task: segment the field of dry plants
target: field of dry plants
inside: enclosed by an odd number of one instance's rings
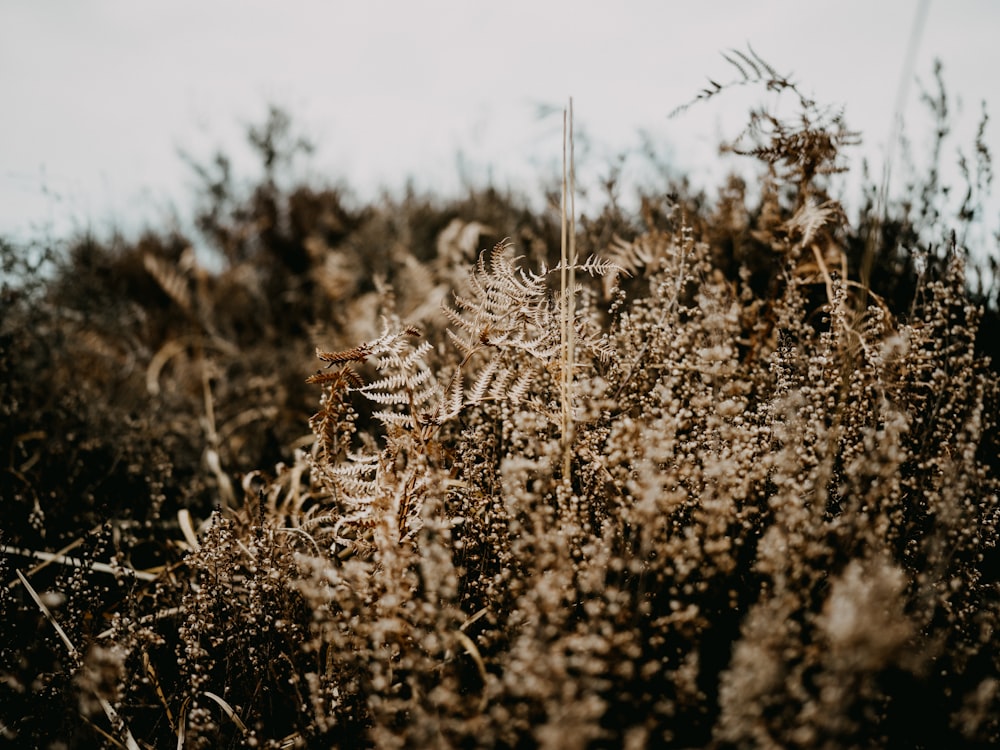
[[[946,211],[937,168],[917,175],[892,198],[872,185],[852,219],[828,190],[857,134],[753,54],[734,54],[735,84],[770,90],[795,106],[792,118],[757,110],[731,149],[760,165],[753,185],[733,176],[711,196],[679,181],[645,192],[633,216],[610,195],[604,212],[573,221],[573,211],[533,212],[515,196],[484,188],[454,200],[411,194],[357,207],[342,190],[284,183],[283,173],[305,148],[280,110],[248,133],[264,167],[256,185],[241,186],[224,155],[195,169],[202,185],[196,240],[216,254],[210,265],[180,230],[151,231],[138,239],[84,237],[23,245],[0,240],[4,277],[0,310],[0,742],[15,748],[381,748],[704,748],[993,747],[1000,744],[1000,381],[997,368],[998,248],[976,248],[994,267],[974,267],[963,244],[993,178],[983,138],[969,145],[960,210]],[[925,95],[938,155],[947,136],[948,100],[939,78]]]

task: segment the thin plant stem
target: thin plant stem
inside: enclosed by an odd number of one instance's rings
[[[573,379],[575,363],[575,332],[574,328],[575,306],[575,269],[576,259],[575,236],[575,182],[572,97],[563,115],[563,162],[561,216],[561,243],[560,276],[562,308],[561,313],[561,338],[563,362],[560,385],[562,408],[563,463],[563,479],[567,484],[571,483],[572,451],[574,436],[573,413]],[[567,158],[567,141],[569,153]]]

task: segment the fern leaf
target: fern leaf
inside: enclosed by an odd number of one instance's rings
[[[471,339],[466,339],[459,336],[450,329],[446,329],[446,334],[455,346],[467,357],[469,357],[480,349],[479,342]]]
[[[578,268],[593,277],[622,274],[629,275],[627,271],[617,264],[610,260],[602,258],[596,255],[591,255],[585,263]]]
[[[317,346],[316,351],[316,357],[322,361],[326,362],[330,365],[341,363],[354,362],[364,362],[371,354],[371,349],[366,343],[351,349],[334,352],[321,351]]]
[[[404,369],[409,370],[419,365],[425,366],[422,361],[424,356],[434,348],[429,341],[423,341],[419,346],[403,359],[402,366]]]
[[[385,397],[403,395],[403,400],[399,403],[406,403],[405,393],[401,393],[404,389],[412,391],[433,377],[434,373],[429,368],[425,367],[415,373],[408,371],[402,371],[370,383],[356,390],[371,400],[381,403],[391,403],[380,399]]]
[[[507,399],[512,403],[517,404],[523,401],[534,378],[534,372],[530,370],[525,370],[514,382],[509,391],[505,394]]]
[[[353,466],[369,466],[373,467],[377,465],[379,459],[378,455],[353,452],[349,452],[347,456]]]
[[[483,367],[473,384],[469,396],[469,402],[475,404],[481,402],[484,398],[489,387],[501,365],[500,357],[494,357]]]
[[[448,389],[446,397],[440,410],[440,415],[439,420],[449,419],[459,414],[463,406],[464,398],[464,385],[461,370],[455,372]]]
[[[404,391],[394,391],[377,390],[373,391],[360,391],[368,400],[382,405],[399,404],[403,405],[409,403],[409,396]]]
[[[384,424],[389,424],[406,429],[411,429],[413,426],[413,420],[410,414],[401,412],[383,411],[374,412],[372,416],[380,421]]]
[[[436,381],[432,381],[421,390],[417,390],[411,391],[411,397],[409,402],[412,410],[421,409],[425,409],[440,399],[441,395],[441,390]]]
[[[815,200],[806,200],[791,219],[786,222],[785,227],[790,235],[798,235],[800,244],[804,247],[809,245],[815,238],[820,229],[828,223],[838,212],[838,208],[835,202],[829,201],[819,205]]]
[[[330,385],[332,387],[345,386],[349,388],[357,388],[362,386],[363,382],[359,375],[349,366],[346,366],[337,370],[325,372],[319,371],[305,379],[308,384]]]
[[[742,65],[727,54],[723,53],[723,58],[737,69],[745,80],[748,80],[750,77]],[[739,57],[740,59],[744,59],[744,63],[747,63],[742,53],[736,50],[730,50],[734,57]]]
[[[189,280],[186,276],[160,258],[150,253],[146,253],[143,257],[143,264],[147,272],[153,277],[164,292],[186,312],[192,313],[192,301]]]

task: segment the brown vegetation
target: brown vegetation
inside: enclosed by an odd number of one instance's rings
[[[644,197],[641,217],[625,217],[617,207],[583,222],[574,237],[582,257],[560,254],[558,217],[541,217],[492,190],[447,204],[416,196],[356,210],[337,190],[278,189],[274,172],[301,147],[278,112],[252,136],[267,170],[250,196],[239,197],[222,158],[201,173],[209,189],[199,225],[223,262],[210,273],[181,235],[149,235],[136,242],[75,239],[64,254],[2,244],[5,278],[0,313],[3,518],[0,565],[0,737],[25,747],[854,747],[989,746],[1000,742],[998,379],[981,319],[998,314],[994,287],[969,288],[965,250],[940,238],[942,217],[913,207],[935,205],[933,190],[849,221],[824,182],[854,136],[754,55],[739,55],[740,79],[797,96],[802,116],[792,124],[758,112],[738,149],[764,161],[760,190],[730,179],[713,203],[676,185]]]

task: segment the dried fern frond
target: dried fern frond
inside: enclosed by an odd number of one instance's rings
[[[372,352],[368,344],[363,344],[350,349],[334,352],[325,352],[316,347],[316,357],[322,361],[326,362],[330,365],[348,362],[365,362]]]
[[[519,259],[510,257],[511,244],[506,240],[495,246],[487,261],[486,252],[482,253],[469,279],[470,296],[454,296],[454,308],[445,306],[445,316],[464,333],[464,338],[458,336],[461,349],[470,354],[479,350],[485,345],[512,347],[531,353],[548,348],[549,340],[558,333],[551,326],[555,313],[544,275],[527,272],[516,265]]]
[[[372,416],[387,426],[394,426],[403,430],[412,430],[414,423],[413,417],[407,413],[384,410],[374,411]]]
[[[436,246],[438,263],[446,267],[451,266],[463,266],[474,258],[480,237],[494,232],[494,229],[477,221],[467,222],[455,217],[437,237]]]
[[[305,381],[310,384],[341,386],[348,388],[360,388],[364,386],[364,382],[358,374],[350,367],[344,367],[334,371],[324,372],[320,371],[308,377]]]
[[[619,274],[634,276],[658,270],[672,244],[670,237],[663,232],[653,232],[644,234],[630,242],[617,235],[613,236],[611,244],[604,252],[604,262],[609,265],[608,278],[616,281]]]
[[[458,369],[453,376],[451,381],[446,391],[444,400],[441,405],[440,414],[434,419],[439,420],[450,419],[459,414],[464,405],[465,398],[464,383],[461,369]],[[472,396],[474,399],[474,391]]]
[[[402,412],[387,410],[376,411],[373,416],[388,426],[404,426],[415,431],[420,430],[421,422],[417,415],[424,413],[437,414],[443,409],[444,392],[434,372],[425,360],[434,349],[430,342],[424,340],[416,347],[411,346],[409,339],[418,333],[412,328],[408,328],[397,334],[383,336],[372,348],[375,366],[381,377],[355,390],[366,399],[383,406],[393,405],[403,408]],[[400,414],[406,415],[401,420]]]
[[[469,398],[471,402],[478,403],[484,400],[487,391],[490,387],[491,383],[503,387],[506,383],[501,381],[501,378],[508,378],[513,375],[508,369],[503,373],[498,373],[501,366],[501,360],[498,358],[491,358],[479,372],[469,392]]]
[[[793,120],[783,120],[763,110],[752,110],[750,122],[743,132],[729,148],[735,154],[756,157],[770,165],[784,168],[780,174],[782,178],[805,184],[815,176],[837,174],[846,170],[846,166],[838,157],[842,148],[860,143],[859,134],[847,128],[841,110],[821,110],[811,104],[802,110],[800,118]],[[745,138],[758,145],[747,147],[740,145]]]
[[[535,373],[529,369],[519,375],[507,392],[509,400],[513,403],[519,403],[524,401],[530,387],[535,377]]]
[[[434,441],[441,427],[468,407],[486,401],[522,402],[528,398],[532,385],[542,379],[551,388],[554,371],[565,377],[561,324],[569,296],[580,300],[568,322],[581,348],[604,360],[611,350],[595,331],[591,313],[594,295],[575,283],[557,298],[548,286],[546,275],[566,269],[563,264],[536,274],[520,267],[508,241],[497,244],[491,253],[482,252],[470,275],[465,294],[455,294],[453,306],[444,306],[443,314],[452,325],[446,333],[463,357],[461,362],[445,377],[427,362],[435,350],[430,341],[412,342],[421,332],[384,318],[381,336],[356,347],[335,352],[316,351],[318,359],[340,367],[333,372],[311,375],[309,382],[326,386],[323,410],[312,420],[319,447],[316,476],[342,504],[347,514],[340,524],[343,530],[373,521],[376,505],[393,504],[400,539],[415,531],[425,489],[433,472],[425,458],[440,452]],[[343,417],[348,393],[359,395],[378,406],[371,416],[382,425],[382,449],[358,456],[347,451],[347,436],[336,431],[353,428]],[[595,277],[627,272],[613,260],[592,256],[584,263],[572,267]],[[376,370],[376,378],[364,384],[351,366],[363,361]],[[533,409],[554,418],[547,404],[552,395],[537,399]],[[472,362],[476,354],[482,355],[483,362]],[[466,378],[471,376],[471,386],[466,390]]]
[[[776,69],[764,60],[748,45],[746,53],[735,49],[723,54],[723,58],[738,71],[740,77],[723,84],[708,78],[709,86],[703,89],[690,101],[675,108],[669,115],[673,117],[685,111],[698,102],[708,101],[722,92],[733,87],[751,84],[762,84],[770,91],[779,91],[790,90],[796,92],[804,104],[812,104],[811,100],[806,99],[799,91],[796,85],[788,75],[779,74]]]
[[[807,247],[814,241],[820,229],[830,223],[833,219],[842,215],[841,207],[834,201],[827,201],[820,203],[814,199],[809,199],[802,204],[791,218],[785,224],[785,228],[789,237],[794,237],[802,247]]]
[[[193,306],[191,290],[191,280],[175,266],[168,263],[157,256],[147,252],[143,257],[143,264],[145,269],[154,279],[165,293],[182,309],[189,314],[193,312]]]
[[[748,52],[733,50],[723,57],[739,72],[739,77],[725,84],[720,84],[710,79],[710,87],[704,89],[689,102],[678,107],[671,113],[671,118],[686,110],[696,103],[708,100],[733,87],[760,83],[769,91],[781,93],[790,92],[798,99],[799,113],[795,118],[781,119],[762,107],[751,110],[750,123],[727,149],[733,153],[756,157],[780,171],[779,176],[798,187],[800,202],[808,196],[814,177],[843,172],[845,167],[838,158],[843,148],[860,142],[859,134],[847,128],[841,110],[822,108],[812,99],[804,95],[790,77],[779,73],[748,46]]]
[[[357,389],[364,397],[376,403],[383,404],[406,404],[411,402],[416,394],[425,392],[423,387],[434,378],[434,372],[429,368],[425,366],[414,372],[405,369]]]
[[[622,274],[631,275],[627,270],[619,265],[613,260],[595,255],[590,255],[585,263],[581,264],[573,264],[574,269],[584,272],[593,277]],[[554,272],[562,270],[562,262],[550,271]]]

